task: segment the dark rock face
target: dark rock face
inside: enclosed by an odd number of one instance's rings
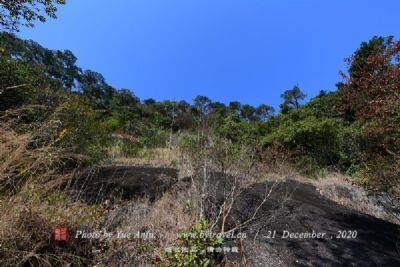
[[[314,186],[293,180],[287,180],[276,183],[266,182],[252,185],[239,193],[232,208],[225,230],[232,229],[251,219],[250,222],[237,229],[248,236],[239,244],[246,260],[246,266],[395,266],[400,266],[400,233],[399,226],[344,207],[320,195]],[[134,198],[147,197],[152,201],[158,199],[167,189],[181,192],[190,188],[191,178],[178,180],[177,170],[165,168],[139,167],[110,167],[101,169],[95,172],[87,171],[81,173],[68,186],[78,198],[93,202],[101,202],[115,195],[134,204]],[[221,173],[210,173],[209,194],[206,200],[209,205],[209,214],[213,214],[233,185],[232,178]],[[109,220],[104,223],[112,229],[135,217],[144,216],[150,209],[139,203],[111,210]],[[241,261],[240,256],[236,255],[234,261]],[[232,244],[236,240],[228,240],[226,244]]]
[[[270,182],[253,185],[240,194],[233,208],[229,223],[233,227],[251,218],[266,194],[271,193],[252,221],[244,226],[242,230],[247,233],[247,239],[244,243],[244,250],[249,261],[255,266],[400,266],[400,233],[397,225],[345,208],[319,195],[314,186],[290,180],[274,184]],[[323,238],[299,236],[300,233],[307,233],[311,236],[313,232],[317,235],[324,233]],[[289,233],[293,234],[292,238],[288,237]],[[265,250],[269,250],[266,255]]]
[[[76,178],[72,181],[70,185],[65,185],[72,191],[76,197],[92,203],[100,203],[107,199],[112,199],[115,197],[124,200],[140,197],[146,197],[151,201],[153,201],[161,196],[168,189],[177,182],[178,172],[176,169],[166,168],[158,168],[143,166],[133,166],[125,167],[105,167],[95,170],[86,170],[76,175]]]

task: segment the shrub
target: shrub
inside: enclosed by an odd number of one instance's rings
[[[347,169],[346,174],[351,177],[352,180],[358,184],[365,185],[366,181],[366,178],[370,169],[366,163],[364,162],[360,162],[362,163],[354,164],[353,164]]]
[[[114,118],[110,118],[106,119],[104,123],[105,127],[106,127],[112,130],[117,130],[121,125],[120,121]]]
[[[324,166],[333,164],[337,162],[339,158],[339,150],[338,148],[340,143],[339,136],[339,132],[342,127],[340,121],[328,118],[320,119],[312,116],[296,120],[289,119],[284,121],[277,127],[263,138],[263,142],[265,146],[269,146],[275,143],[279,143],[288,149],[297,151],[304,155],[313,157],[318,164]]]
[[[254,122],[250,122],[240,121],[238,117],[232,116],[227,116],[222,122],[216,129],[216,133],[222,137],[234,142],[244,143],[248,143],[259,139],[261,135],[260,130],[259,124]]]
[[[214,247],[222,245],[224,241],[222,238],[216,237],[211,237],[211,232],[209,228],[208,222],[205,220],[201,220],[196,223],[195,227],[190,228],[186,231],[181,232],[178,239],[175,244],[175,248],[187,248],[189,251],[173,251],[167,255],[169,259],[174,265],[181,266],[196,266],[202,267],[215,266],[216,262],[216,255],[207,251],[208,247]]]
[[[296,166],[299,171],[303,174],[310,178],[316,179],[317,178],[323,177],[327,175],[327,171],[326,168],[320,166],[315,158],[308,156],[301,156],[301,157],[297,159]]]
[[[338,167],[343,171],[346,171],[349,167],[359,165],[362,161],[362,149],[363,145],[362,130],[362,126],[358,123],[354,123],[349,125],[342,128],[339,132],[339,136],[340,144],[339,148],[340,152],[340,159],[338,163]]]
[[[102,121],[100,111],[94,110],[84,97],[76,94],[73,94],[60,104],[55,113],[56,118],[59,118],[61,123],[57,141],[57,145],[67,149],[74,153],[85,155],[89,162],[94,162],[100,160],[105,154],[105,148],[110,139],[110,134],[111,130],[108,124]]]

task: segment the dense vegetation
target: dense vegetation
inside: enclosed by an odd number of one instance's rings
[[[336,89],[329,92],[325,91],[305,102],[306,96],[297,85],[281,93],[282,101],[278,111],[266,103],[256,107],[235,101],[227,103],[215,102],[205,96],[198,96],[191,102],[147,99],[141,100],[129,89],[117,89],[107,83],[101,74],[91,70],[84,70],[77,65],[77,59],[71,51],[48,50],[34,41],[21,40],[15,34],[0,32],[0,213],[0,264],[7,266],[23,265],[48,266],[72,264],[86,266],[93,262],[92,248],[97,245],[75,240],[64,247],[53,244],[49,235],[54,227],[65,223],[72,229],[83,228],[96,229],[106,211],[103,207],[82,202],[65,190],[60,190],[81,168],[110,162],[110,151],[117,150],[127,158],[141,157],[145,152],[175,146],[182,155],[182,164],[189,163],[194,174],[207,179],[207,168],[230,174],[240,168],[235,177],[238,188],[247,183],[253,166],[271,166],[284,163],[312,178],[319,177],[330,171],[345,173],[350,180],[376,192],[384,191],[400,196],[400,42],[390,37],[375,37],[364,43],[347,59],[348,67]],[[194,196],[181,195],[179,204],[175,197],[153,205],[159,210],[177,218],[185,218],[189,231],[216,230],[224,233],[224,222],[240,189],[231,193],[221,207],[208,208],[216,212],[216,222],[210,227],[203,215],[207,185],[201,181],[196,187]],[[46,17],[55,18],[58,4],[65,4],[64,0],[18,1],[0,1],[0,28],[16,31],[22,26],[32,27],[35,21],[45,21]],[[180,264],[209,266],[214,259],[202,254],[178,254],[162,259]],[[171,220],[161,220],[156,211],[153,220],[158,222],[160,231],[171,231]],[[137,247],[138,253],[153,257],[145,248],[162,246],[158,239],[154,244],[142,243]],[[203,246],[224,241],[211,239],[195,245]],[[172,242],[191,244],[198,241],[181,239]],[[221,214],[223,218],[221,226],[216,225]]]
[[[291,163],[310,176],[320,175],[323,170],[330,169],[348,173],[358,181],[374,189],[385,190],[394,189],[399,182],[400,124],[400,91],[399,54],[400,44],[391,38],[376,37],[365,43],[348,59],[349,66],[348,74],[333,92],[322,92],[303,105],[305,95],[297,85],[282,94],[283,101],[280,112],[275,115],[273,107],[265,104],[255,107],[234,101],[227,104],[213,101],[205,96],[197,96],[191,104],[184,101],[156,101],[152,99],[139,100],[129,89],[118,90],[107,83],[102,75],[90,70],[83,70],[76,65],[76,58],[71,51],[55,51],[49,50],[32,41],[24,41],[9,33],[1,33],[0,38],[1,65],[0,72],[0,110],[4,116],[8,111],[28,106],[32,107],[29,113],[24,113],[24,124],[43,120],[59,109],[62,125],[58,125],[59,145],[99,160],[104,147],[111,144],[104,141],[114,132],[131,137],[129,141],[124,141],[123,147],[127,154],[137,152],[141,147],[164,147],[172,134],[185,132],[194,133],[211,133],[233,144],[242,144],[254,147],[256,155],[262,161],[271,149],[286,154]]]

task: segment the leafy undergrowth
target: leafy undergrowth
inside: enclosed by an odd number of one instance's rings
[[[223,244],[224,240],[223,238],[213,237],[201,237],[202,235],[206,236],[212,232],[209,227],[209,223],[205,220],[199,220],[195,226],[183,231],[179,234],[180,236],[175,243],[175,246],[188,249],[185,251],[172,251],[168,256],[170,261],[175,263],[179,266],[200,266],[205,267],[212,266],[216,266],[218,257],[219,256],[209,252],[206,250],[211,247],[215,247],[219,246]]]

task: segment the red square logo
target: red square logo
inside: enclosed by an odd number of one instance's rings
[[[64,227],[58,227],[54,229],[54,240],[57,241],[67,241],[69,236],[68,228]]]

